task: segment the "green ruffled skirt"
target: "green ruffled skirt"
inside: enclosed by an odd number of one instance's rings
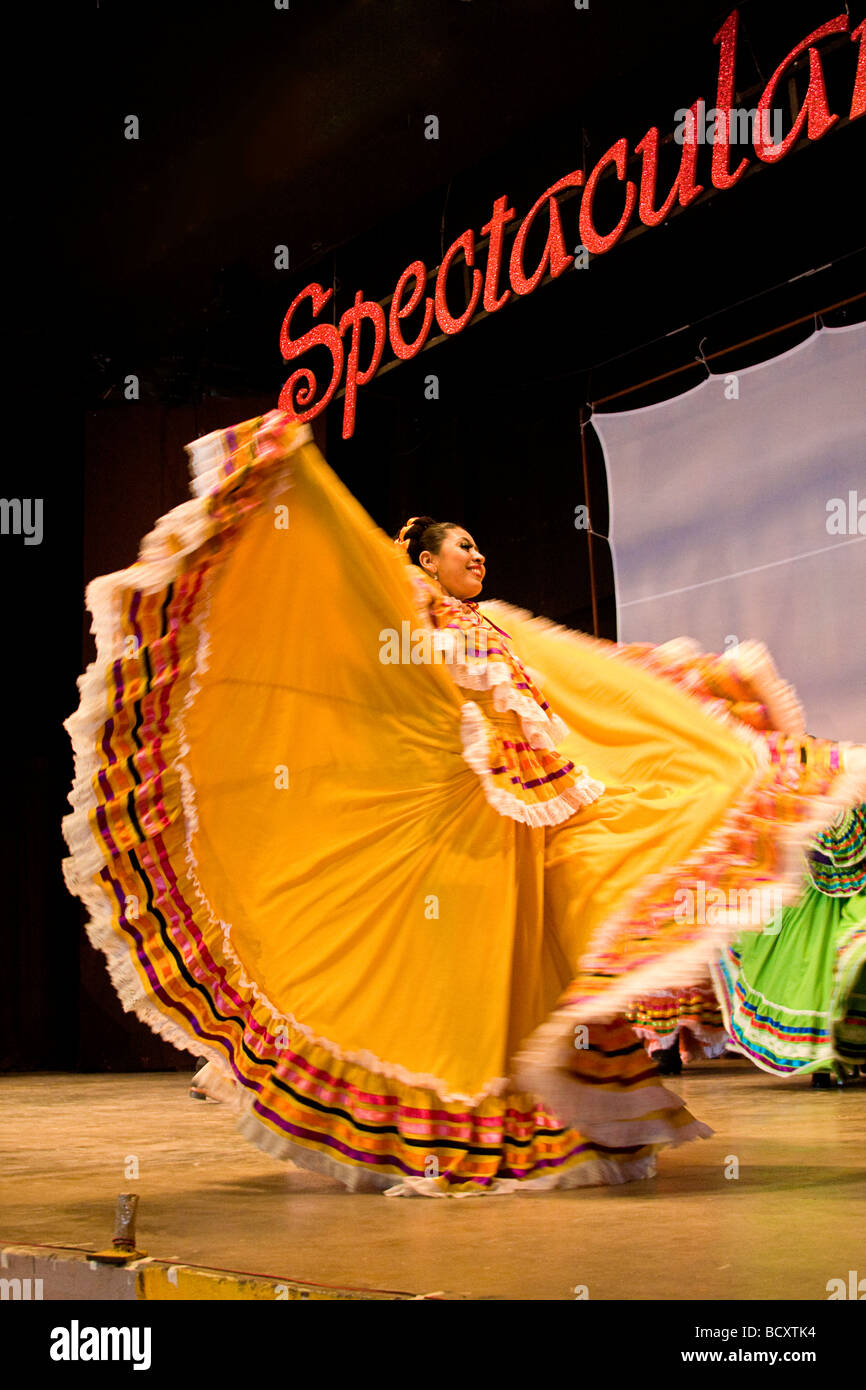
[[[866,1066],[866,892],[845,896],[829,896],[810,883],[798,904],[783,910],[778,931],[770,924],[763,933],[743,933],[713,967],[713,977],[728,1032],[737,1049],[767,1071],[784,1074]]]

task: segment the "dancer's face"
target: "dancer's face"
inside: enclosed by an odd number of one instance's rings
[[[478,549],[471,535],[461,527],[455,527],[448,531],[438,554],[428,551],[422,552],[419,558],[423,567],[437,578],[444,591],[451,596],[462,600],[473,599],[480,593],[485,575],[484,557]]]

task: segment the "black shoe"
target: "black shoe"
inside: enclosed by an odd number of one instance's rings
[[[683,1065],[677,1038],[670,1044],[666,1048],[657,1050],[654,1055],[661,1074],[665,1076],[673,1076],[682,1074]]]
[[[811,1086],[814,1089],[834,1089],[837,1084],[836,1078],[832,1073],[824,1071],[812,1073]]]

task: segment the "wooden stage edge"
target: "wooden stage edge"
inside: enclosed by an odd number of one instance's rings
[[[110,1265],[93,1258],[94,1252],[65,1247],[6,1245],[0,1233],[0,1298],[29,1301],[351,1301],[446,1300],[447,1294],[413,1294],[404,1292],[309,1284],[239,1271],[175,1264],[145,1257]]]

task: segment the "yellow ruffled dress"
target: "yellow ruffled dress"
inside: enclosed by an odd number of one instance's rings
[[[582,636],[499,603],[466,604],[444,598],[373,523],[322,460],[308,429],[276,411],[190,445],[194,497],[161,519],[132,567],[88,586],[98,656],[80,681],[81,707],[66,723],[76,752],[65,878],[89,907],[91,940],[104,951],[122,1004],[179,1047],[206,1056],[247,1137],[274,1155],[388,1194],[463,1195],[626,1181],[653,1173],[658,1148],[708,1133],[667,1089],[622,1014],[630,1001],[661,985],[693,982],[743,923],[736,892],[769,883],[793,901],[799,893],[803,844],[866,793],[864,751],[805,737],[798,705],[761,648],[745,645],[723,658],[703,656],[687,644],[623,648]],[[677,887],[699,880],[730,892],[732,908],[723,924],[682,923],[671,907]]]

